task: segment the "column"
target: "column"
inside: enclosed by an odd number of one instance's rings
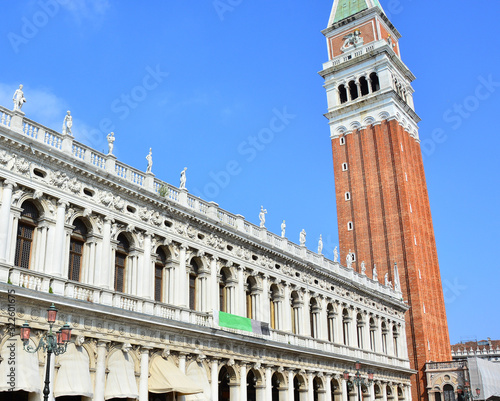
[[[65,201],[59,200],[57,203],[56,222],[53,247],[51,248],[53,256],[51,262],[46,265],[45,273],[55,276],[60,277],[64,277],[63,270],[64,265],[63,258],[63,245],[65,242],[65,218],[66,208],[69,204]]]
[[[311,295],[307,290],[304,294],[304,305],[302,309],[303,322],[304,323],[300,325],[300,334],[306,336],[310,335],[311,337],[313,334],[311,331],[312,326],[311,317],[311,307],[310,303]]]
[[[319,312],[317,316],[318,324],[318,338],[322,339],[323,340],[328,340],[328,319],[326,306],[326,302],[324,299],[320,299],[320,308]]]
[[[288,400],[290,401],[294,401],[294,373],[293,371],[289,371],[288,374]]]
[[[15,183],[9,181],[5,181],[4,184],[2,197],[2,201],[0,209],[0,262],[7,262],[7,257],[8,242],[10,223],[10,214],[12,198],[12,194]]]
[[[342,401],[348,401],[348,391],[347,382],[345,379],[341,378],[342,394]],[[387,401],[386,399],[385,401]]]
[[[181,370],[185,375],[186,371],[186,353],[180,353],[179,356],[179,370]],[[177,396],[177,401],[185,401],[185,396]]]
[[[246,365],[242,362],[240,369],[240,400],[243,401],[247,401],[247,369]]]
[[[242,316],[246,316],[246,293],[244,288],[245,284],[244,279],[244,272],[242,268],[238,266],[237,271],[237,288],[236,286],[237,293],[235,297],[234,296],[235,302],[234,308],[232,313]]]
[[[219,360],[217,359],[213,359],[211,363],[211,381],[212,397],[212,401],[218,401],[218,372]]]
[[[101,249],[101,257],[96,259],[100,262],[95,268],[96,285],[104,288],[105,289],[111,289],[112,278],[114,275],[113,268],[111,264],[111,228],[113,220],[105,217],[104,221],[102,233],[103,233],[103,237]]]
[[[334,401],[332,398],[331,383],[332,377],[328,375],[325,376],[325,380],[324,391],[325,389],[324,401]]]
[[[269,287],[268,276],[264,275],[262,282],[262,293],[260,294],[260,298],[259,309],[257,313],[257,318],[262,321],[270,323],[270,300]],[[275,312],[276,314],[276,309]]]
[[[281,307],[282,314],[280,317],[282,325],[280,325],[280,330],[289,331],[291,332],[291,312],[293,312],[289,309],[291,308],[290,303],[290,290],[289,285],[285,284],[281,284],[284,286],[284,298],[282,302],[282,309]]]
[[[218,265],[217,267],[218,257],[212,257],[210,261],[210,269],[211,275],[210,279],[211,295],[210,300],[211,300],[209,305],[207,305],[207,310],[213,310],[214,314],[219,311],[220,306],[219,303],[219,294],[218,271]]]
[[[107,347],[108,341],[97,341],[97,356],[95,376],[95,381],[94,396],[93,401],[104,401],[105,382],[106,368],[106,361]]]
[[[176,294],[176,300],[175,304],[184,307],[188,306],[188,299],[189,293],[186,281],[187,277],[186,262],[186,248],[183,244],[179,248],[179,266],[177,280],[178,284]]]
[[[373,381],[369,384],[368,388],[370,399],[370,401],[375,401],[375,392],[374,385],[375,385]]]
[[[152,249],[152,232],[146,232],[144,239],[144,251],[142,271],[138,276],[139,281],[138,290],[139,288],[138,295],[148,299],[154,299],[154,291],[152,286],[154,278],[154,268],[151,257]]]
[[[140,371],[139,397],[139,401],[148,401],[149,395],[148,388],[149,366],[149,351],[153,348],[149,347],[141,347]]]
[[[308,401],[314,401],[314,388],[313,375],[312,373],[308,373],[307,375],[308,385]]]
[[[383,397],[383,401],[387,401],[387,383],[382,383],[381,386],[382,393]]]
[[[266,401],[271,400],[272,400],[272,371],[271,367],[266,367],[265,370],[265,397],[264,397]]]

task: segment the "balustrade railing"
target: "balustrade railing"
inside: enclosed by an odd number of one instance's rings
[[[48,146],[70,154],[76,159],[88,163],[98,169],[112,173],[117,177],[139,187],[144,188],[163,197],[167,200],[174,202],[190,209],[194,212],[219,221],[225,226],[254,238],[261,243],[280,248],[283,251],[304,262],[311,262],[320,267],[327,268],[340,274],[349,273],[349,278],[353,278],[358,281],[363,280],[370,289],[378,290],[397,299],[401,298],[395,291],[376,282],[369,281],[364,277],[355,272],[351,273],[339,268],[339,265],[307,249],[247,221],[239,222],[242,218],[220,208],[215,204],[207,202],[171,185],[156,179],[149,182],[146,178],[146,174],[134,168],[117,161],[113,155],[106,155],[74,140],[72,136],[65,136],[23,117],[23,131],[24,135]],[[2,126],[9,126],[14,112],[0,106],[0,121]],[[370,51],[377,47],[385,45],[385,40],[362,47],[359,51]]]

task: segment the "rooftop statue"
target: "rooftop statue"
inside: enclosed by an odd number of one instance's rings
[[[72,135],[72,117],[70,111],[67,111],[67,114],[64,119],[63,124],[62,131],[63,135]]]
[[[21,85],[20,84],[19,89],[16,90],[13,96],[14,107],[14,111],[18,110],[21,111],[23,105],[26,101],[24,94],[22,90],[23,89],[23,85]]]

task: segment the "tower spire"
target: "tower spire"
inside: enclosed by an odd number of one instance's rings
[[[367,9],[377,7],[383,12],[384,11],[380,4],[378,0],[335,0],[333,5],[332,10],[330,17],[328,26],[347,18]]]

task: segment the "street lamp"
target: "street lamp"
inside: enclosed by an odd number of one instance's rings
[[[356,372],[353,381],[356,386],[357,386],[358,396],[358,400],[361,401],[361,385],[371,384],[373,381],[374,376],[373,372],[369,371],[367,372],[368,376],[368,382],[366,382],[364,378],[361,377],[360,371],[361,367],[361,363],[358,361],[356,361],[355,368],[356,368]],[[343,374],[344,379],[347,381],[349,380],[349,373],[346,369]]]
[[[465,396],[467,401],[470,400],[474,400],[479,399],[481,392],[480,388],[476,388],[475,390],[476,392],[476,396],[473,395],[470,388],[470,384],[469,380],[466,380],[464,384],[465,384]]]
[[[50,391],[49,385],[50,381],[50,365],[51,355],[53,352],[56,356],[66,352],[67,345],[71,337],[71,328],[67,323],[59,330],[55,334],[52,330],[52,327],[56,320],[58,309],[52,304],[47,310],[47,320],[49,324],[49,330],[40,340],[39,345],[35,348],[29,344],[30,334],[31,328],[27,322],[22,325],[20,336],[23,343],[24,350],[30,353],[35,353],[41,349],[48,354],[47,355],[45,385],[43,391],[44,397],[44,401],[48,401],[48,398]]]

